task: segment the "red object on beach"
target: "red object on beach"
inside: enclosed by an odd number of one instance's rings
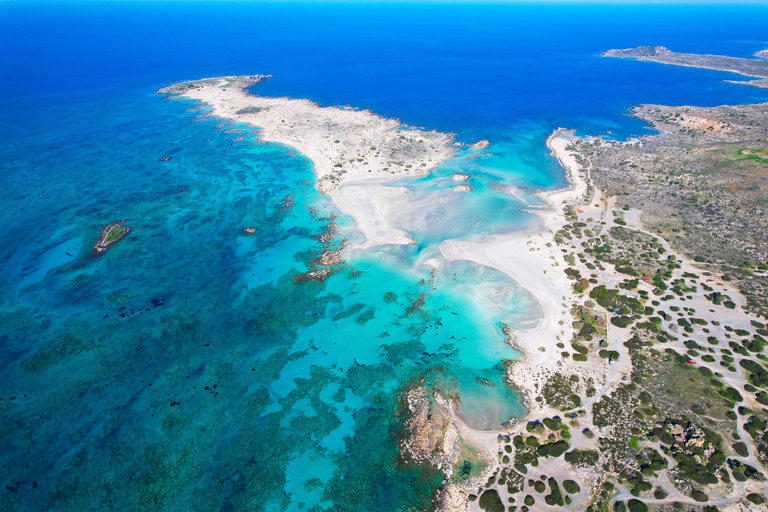
[[[696,361],[692,360],[688,360],[688,363],[691,364],[696,364]]]

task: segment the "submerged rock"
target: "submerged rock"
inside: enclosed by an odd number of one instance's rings
[[[311,281],[318,282],[322,282],[339,270],[335,268],[316,268],[303,273],[299,274],[294,277],[295,282],[302,283]]]
[[[344,252],[344,248],[333,250],[327,250],[323,251],[319,257],[312,260],[311,263],[312,265],[323,266],[332,266],[339,265],[343,263],[341,256]]]

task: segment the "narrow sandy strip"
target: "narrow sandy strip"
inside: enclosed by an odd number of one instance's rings
[[[403,231],[393,228],[386,219],[385,212],[392,195],[386,182],[410,176],[415,177],[424,175],[455,154],[453,134],[417,129],[394,119],[382,117],[368,110],[359,110],[349,107],[321,107],[310,100],[300,99],[262,97],[249,92],[248,88],[270,77],[254,75],[210,78],[172,85],[159,90],[163,94],[174,94],[200,101],[212,107],[212,114],[221,118],[258,127],[263,141],[280,143],[294,148],[311,160],[320,191],[328,194],[342,212],[353,217],[366,239],[363,248],[381,244],[408,244],[412,242]],[[345,186],[353,184],[354,188],[344,190]]]
[[[403,196],[407,194],[401,188],[390,187],[380,184],[343,185],[329,194],[339,210],[355,219],[358,228],[366,237],[366,241],[353,247],[360,249],[366,249],[375,245],[394,244],[414,244],[405,231],[393,227],[386,212],[394,203],[403,201]]]
[[[575,158],[566,148],[568,144],[566,137],[570,132],[558,129],[546,141],[553,155],[566,171],[569,186],[559,190],[538,194],[550,204],[550,209],[535,212],[540,218],[543,227],[526,233],[497,236],[481,241],[449,240],[440,245],[441,254],[449,261],[467,260],[494,268],[506,274],[533,295],[541,306],[543,314],[535,328],[515,333],[515,344],[527,355],[525,364],[535,366],[554,366],[562,359],[555,346],[559,339],[571,339],[570,328],[571,317],[567,300],[571,292],[570,284],[561,267],[557,266],[560,256],[557,246],[548,247],[545,243],[551,239],[550,232],[555,232],[566,222],[561,209],[564,202],[568,202],[583,195],[587,189],[587,183]]]

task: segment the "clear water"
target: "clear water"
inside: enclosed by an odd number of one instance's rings
[[[499,321],[525,328],[540,312],[530,294],[494,270],[458,261],[432,276],[424,261],[436,255],[436,245],[446,238],[470,238],[531,227],[533,220],[520,209],[536,189],[562,186],[563,176],[542,143],[558,125],[621,137],[645,131],[639,122],[624,115],[633,102],[706,105],[768,101],[768,91],[721,83],[722,73],[597,58],[603,49],[660,43],[676,50],[745,56],[761,48],[766,6],[730,7],[539,5],[435,5],[11,2],[0,5],[0,276],[0,464],[2,508],[13,510],[422,510],[443,480],[440,473],[403,464],[397,455],[402,416],[398,395],[420,379],[460,394],[460,416],[474,427],[491,429],[524,412],[516,395],[504,385],[502,362],[517,356],[503,341]],[[273,73],[278,77],[259,86],[260,94],[306,97],[325,105],[354,104],[415,125],[454,132],[463,143],[489,138],[493,156],[470,159],[463,153],[427,178],[411,181],[410,216],[399,219],[418,243],[416,247],[383,247],[351,255],[344,270],[322,283],[296,283],[293,279],[322,248],[315,238],[338,210],[314,189],[311,162],[286,147],[260,143],[252,131],[190,113],[190,102],[168,101],[152,93],[164,82],[234,73]],[[102,257],[87,257],[103,225],[126,218],[133,231]],[[454,194],[450,173],[469,173],[475,193]],[[343,235],[360,242],[351,218],[337,218]]]

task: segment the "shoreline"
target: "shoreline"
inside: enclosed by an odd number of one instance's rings
[[[261,75],[208,78],[176,84],[160,89],[156,93],[196,100],[212,107],[211,115],[237,123],[245,123],[257,129],[260,141],[283,144],[295,149],[311,161],[319,191],[329,196],[341,212],[354,218],[367,241],[355,247],[363,249],[382,244],[414,244],[406,233],[391,226],[386,215],[387,201],[398,190],[384,184],[406,177],[418,177],[426,175],[457,152],[453,134],[419,129],[395,119],[385,118],[371,111],[332,106],[322,107],[310,100],[284,97],[262,97],[247,89],[271,77]]]
[[[501,271],[534,296],[542,309],[542,315],[533,329],[508,329],[508,342],[523,355],[510,364],[507,374],[512,384],[522,393],[521,397],[528,411],[524,416],[514,420],[521,423],[530,413],[535,404],[531,397],[536,394],[535,383],[530,376],[522,375],[524,368],[557,368],[561,363],[562,359],[555,345],[559,340],[568,341],[572,337],[571,316],[568,304],[572,303],[573,293],[569,281],[559,264],[560,252],[556,245],[552,244],[552,235],[567,222],[560,207],[565,202],[570,202],[584,195],[588,189],[587,177],[582,176],[583,169],[567,149],[568,141],[564,136],[571,135],[571,131],[559,128],[547,138],[546,143],[552,154],[564,170],[569,185],[559,189],[537,193],[549,206],[540,210],[531,211],[539,220],[539,227],[530,228],[526,232],[496,237],[484,242],[450,240],[440,244],[440,252],[448,261],[461,260],[472,261]]]
[[[415,129],[395,119],[386,119],[370,111],[335,107],[322,107],[309,100],[258,96],[246,90],[271,76],[254,75],[210,78],[177,84],[158,90],[162,94],[170,94],[196,100],[212,107],[212,115],[258,128],[260,140],[292,146],[312,162],[318,189],[330,197],[339,210],[353,218],[366,240],[346,249],[365,249],[378,245],[415,245],[408,233],[391,225],[391,209],[406,200],[410,191],[405,187],[386,186],[399,178],[423,176],[456,154],[453,135]],[[523,232],[494,236],[478,241],[455,239],[443,241],[437,248],[446,261],[466,260],[493,268],[505,274],[534,297],[541,308],[541,316],[533,329],[514,329],[514,346],[524,356],[510,365],[517,377],[508,376],[522,394],[530,413],[535,382],[518,374],[522,366],[556,368],[562,359],[555,346],[558,341],[570,339],[572,332],[568,303],[572,292],[568,278],[560,269],[558,249],[546,243],[566,221],[559,206],[584,194],[587,184],[579,164],[566,148],[571,131],[559,128],[547,138],[546,145],[565,172],[568,184],[564,188],[536,193],[548,206],[531,212],[538,218],[538,225]],[[397,165],[381,155],[384,150],[401,158]],[[454,175],[453,180],[462,181],[469,177]],[[364,156],[347,159],[352,154]],[[410,150],[403,150],[404,141]]]
[[[450,240],[439,245],[442,256],[450,261],[463,259],[492,267],[504,273],[534,296],[542,309],[542,316],[533,329],[517,329],[503,324],[502,329],[507,343],[521,354],[518,359],[504,362],[507,384],[517,393],[527,412],[519,418],[513,418],[496,430],[476,430],[456,418],[456,425],[463,440],[478,449],[486,458],[488,474],[494,474],[501,466],[496,454],[499,450],[499,439],[520,431],[530,418],[537,418],[545,414],[553,415],[558,413],[534,400],[540,393],[540,387],[548,371],[557,371],[567,366],[567,360],[562,357],[556,345],[559,341],[568,342],[574,335],[570,305],[576,302],[574,292],[566,275],[558,264],[561,258],[553,233],[566,224],[565,215],[559,207],[563,203],[571,204],[589,190],[589,174],[566,148],[572,131],[558,128],[547,138],[546,145],[565,172],[567,185],[559,189],[537,193],[549,207],[530,212],[539,218],[540,225],[517,234],[493,237],[490,241],[478,242]],[[465,512],[470,501],[469,494],[480,495],[483,489],[483,482],[479,479],[462,483],[449,483],[440,495],[438,510],[442,512]]]

